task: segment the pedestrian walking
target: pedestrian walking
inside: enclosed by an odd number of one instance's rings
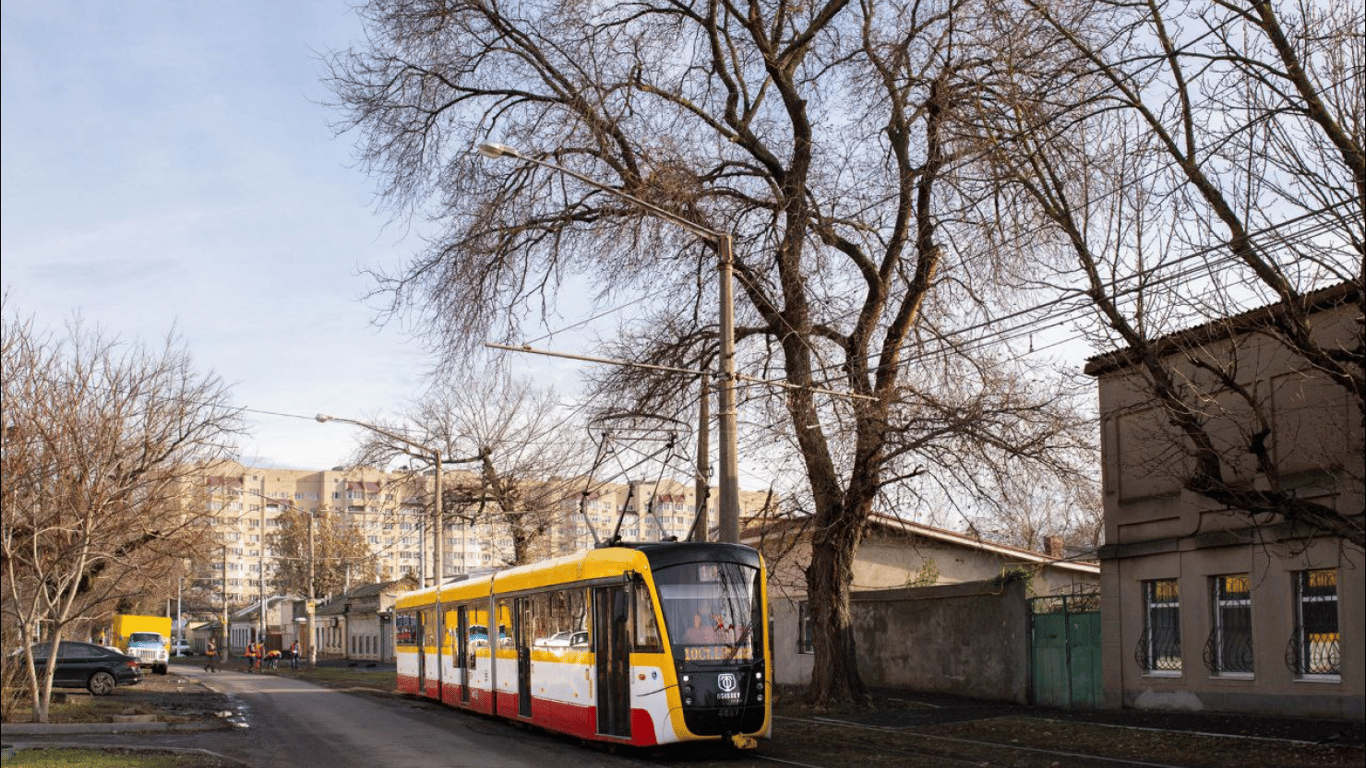
[[[215,662],[217,651],[215,642],[212,637],[208,641],[206,648],[206,654],[207,662],[204,668],[206,672],[216,673],[217,670]]]
[[[290,647],[290,657],[291,669],[297,670],[299,667],[299,654],[300,656],[299,644],[297,640],[295,640]]]

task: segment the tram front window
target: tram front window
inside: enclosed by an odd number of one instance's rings
[[[689,661],[726,661],[749,660],[759,655],[755,650],[761,647],[756,627],[759,623],[758,571],[750,567],[732,563],[690,563],[657,570],[654,575],[663,615],[675,655]]]

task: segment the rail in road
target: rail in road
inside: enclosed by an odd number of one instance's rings
[[[235,728],[207,733],[143,734],[112,740],[103,734],[63,741],[207,750],[238,760],[251,768],[286,765],[296,768],[449,768],[456,765],[483,768],[599,768],[666,766],[670,768],[755,768],[784,765],[806,768],[918,768],[922,766],[1011,766],[1015,768],[1181,768],[1268,764],[1251,756],[1258,740],[1224,738],[1222,761],[1207,753],[1167,749],[1163,753],[1099,748],[1093,754],[1086,743],[1069,735],[1070,724],[1039,720],[1026,727],[1057,730],[1056,743],[1009,744],[977,738],[967,729],[937,734],[918,728],[866,725],[830,718],[777,718],[774,738],[745,754],[716,746],[681,745],[648,751],[610,752],[600,746],[585,746],[572,739],[449,708],[418,698],[357,695],[288,676],[233,672],[195,676],[228,696]],[[1314,752],[1315,760],[1305,761],[1316,745],[1262,739],[1303,759],[1274,764],[1363,765],[1360,747]],[[1105,743],[1128,737],[1135,729],[1119,728],[1100,734]],[[1158,731],[1151,737],[1171,743],[1192,735]]]

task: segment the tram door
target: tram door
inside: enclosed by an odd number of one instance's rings
[[[428,623],[431,614],[427,611],[419,611],[417,617],[416,635],[417,639],[417,668],[418,692],[424,696],[427,692],[427,676],[426,672],[427,662],[426,646],[428,637]]]
[[[515,600],[514,632],[517,658],[518,692],[518,716],[531,717],[531,653],[529,612],[530,598],[522,597]]]
[[[454,652],[456,654],[455,667],[458,671],[457,683],[460,688],[460,701],[467,704],[470,700],[470,670],[473,661],[470,657],[467,639],[469,635],[469,626],[468,607],[462,605],[457,608],[457,631]]]
[[[624,585],[594,588],[594,628],[593,635],[596,646],[597,729],[600,734],[630,737],[630,681],[629,677],[630,625],[630,592]]]

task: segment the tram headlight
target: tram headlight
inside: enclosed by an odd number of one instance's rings
[[[761,680],[763,679],[763,675],[762,671],[757,671],[756,670],[755,675],[756,680]]]

